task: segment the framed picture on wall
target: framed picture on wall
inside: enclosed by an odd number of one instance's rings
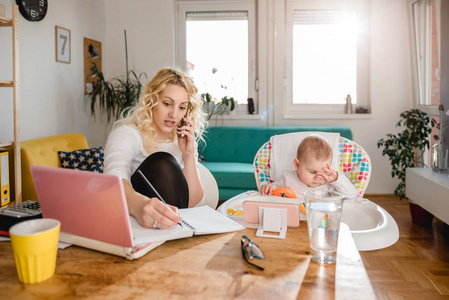
[[[57,62],[68,63],[72,62],[71,61],[71,33],[69,29],[64,28],[57,26],[55,26],[55,40],[56,60]]]
[[[88,38],[84,38],[84,67],[85,89],[85,94],[90,94],[93,87],[93,83],[99,79],[97,75],[95,75],[102,71],[102,53],[101,42],[93,40]]]

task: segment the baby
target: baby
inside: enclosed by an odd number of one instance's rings
[[[269,184],[262,184],[259,188],[260,195],[272,195],[274,190],[279,187],[285,187],[290,189],[299,197],[303,195],[308,189],[317,189],[325,191],[336,191],[345,195],[347,199],[357,197],[358,191],[345,175],[340,174],[331,167],[332,159],[332,148],[325,138],[317,134],[313,134],[303,139],[297,149],[297,156],[293,160],[295,171],[288,171],[284,172],[283,177]]]

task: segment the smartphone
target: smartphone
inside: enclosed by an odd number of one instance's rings
[[[243,201],[243,207],[244,221],[248,223],[255,224],[259,224],[259,207],[277,208],[286,209],[287,211],[287,227],[298,227],[300,219],[300,213],[299,204],[293,203],[284,203],[270,202],[248,201]]]
[[[179,124],[178,127],[179,128],[183,126],[185,126],[186,122],[185,124],[184,118],[186,118],[187,117],[190,106],[190,104],[189,102],[188,107],[187,106],[186,112],[183,118]],[[183,134],[178,134],[178,137],[182,137],[185,135]]]

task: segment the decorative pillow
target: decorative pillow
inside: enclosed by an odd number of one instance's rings
[[[103,147],[98,147],[100,148],[82,149],[69,152],[58,151],[58,153],[62,169],[63,168],[67,168],[71,169],[91,171],[101,173],[103,172],[104,152]]]

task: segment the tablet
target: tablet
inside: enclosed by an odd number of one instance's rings
[[[243,201],[243,207],[244,221],[251,224],[259,224],[259,207],[277,208],[286,209],[287,211],[287,227],[298,227],[300,219],[300,213],[299,204],[292,203],[270,202],[248,201]]]

